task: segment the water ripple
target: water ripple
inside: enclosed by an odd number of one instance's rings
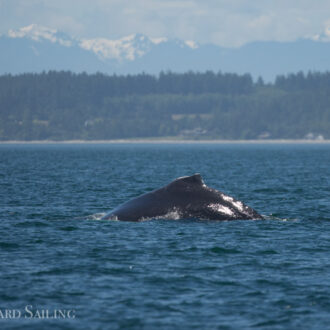
[[[328,254],[330,247],[330,205],[329,200],[330,146],[240,145],[92,145],[0,146],[0,218],[0,255],[1,259],[0,286],[0,309],[10,308],[23,310],[27,304],[40,308],[76,309],[75,320],[1,320],[1,328],[52,329],[64,328],[73,329],[89,328],[134,329],[325,329],[329,328],[330,264]],[[266,216],[264,221],[236,221],[224,222],[180,220],[174,221],[160,219],[136,223],[113,221],[99,221],[106,212],[128,199],[161,186],[176,177],[201,171],[207,184],[245,201]]]

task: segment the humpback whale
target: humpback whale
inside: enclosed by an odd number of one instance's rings
[[[190,218],[210,220],[261,219],[263,217],[253,209],[242,202],[219,191],[205,185],[200,174],[193,174],[195,175],[182,177],[176,179],[167,185],[132,199],[119,206],[108,213],[101,219],[109,219],[127,221],[139,221],[152,218],[185,219]]]

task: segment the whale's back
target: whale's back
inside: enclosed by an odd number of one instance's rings
[[[254,219],[263,218],[254,210],[243,203],[221,192],[206,186],[199,173],[191,176],[181,177],[173,181],[169,184],[161,188],[132,199],[119,206],[107,214],[103,219],[115,219],[127,221],[137,221],[152,218],[167,218],[171,217],[178,218],[196,218],[214,220]]]

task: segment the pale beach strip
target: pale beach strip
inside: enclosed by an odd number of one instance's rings
[[[215,140],[208,139],[202,140],[184,139],[168,138],[164,139],[160,138],[152,138],[138,139],[123,139],[101,140],[28,140],[30,141],[22,140],[14,140],[0,141],[0,144],[330,144],[330,140],[294,139],[267,139],[245,140],[227,140],[213,139]]]

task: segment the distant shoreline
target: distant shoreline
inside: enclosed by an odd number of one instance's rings
[[[296,139],[269,139],[265,140],[260,139],[256,140],[192,140],[170,139],[116,139],[114,140],[64,140],[60,141],[52,140],[30,140],[32,141],[16,140],[0,141],[0,144],[330,144],[330,140],[318,140]]]

